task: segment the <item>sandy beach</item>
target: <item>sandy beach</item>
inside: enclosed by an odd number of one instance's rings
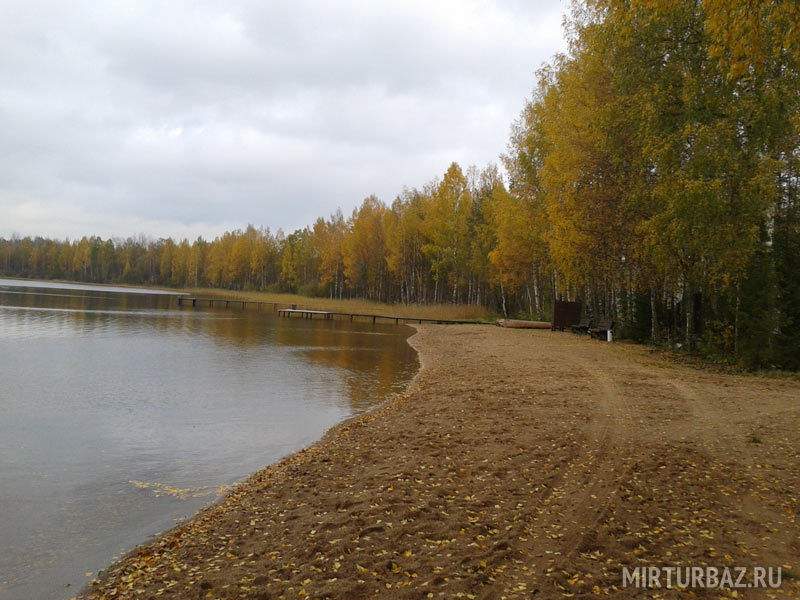
[[[422,367],[409,390],[374,411],[334,428],[317,444],[255,474],[220,502],[112,565],[82,593],[81,598],[253,598],[503,598],[686,597],[686,590],[622,588],[622,569],[644,566],[782,567],[782,586],[774,589],[694,590],[699,597],[783,597],[800,595],[800,388],[799,381],[725,375],[675,365],[642,347],[600,342],[570,334],[475,325],[441,326],[419,326],[410,343],[418,350]]]

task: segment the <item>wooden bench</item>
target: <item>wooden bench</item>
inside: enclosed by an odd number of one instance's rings
[[[570,326],[571,331],[574,333],[588,333],[590,328],[590,320],[587,318],[583,318],[578,324]]]
[[[588,332],[592,338],[607,339],[607,333],[613,330],[614,322],[610,320],[600,321],[597,327],[589,328]]]

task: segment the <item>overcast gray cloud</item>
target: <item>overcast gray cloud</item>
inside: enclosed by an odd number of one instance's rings
[[[82,1],[62,2],[6,0],[0,4],[0,235],[19,234],[124,236],[142,232],[155,236],[209,236],[251,223],[290,230],[341,207],[347,213],[371,192],[389,202],[406,185],[420,185],[443,172],[451,162],[484,165],[504,150],[510,125],[532,88],[534,70],[564,46],[560,24],[565,5],[558,1],[315,1],[259,2],[252,0],[217,2]]]

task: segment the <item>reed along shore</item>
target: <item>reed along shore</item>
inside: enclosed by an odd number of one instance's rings
[[[709,590],[712,596],[748,598],[799,596],[800,562],[800,382],[717,374],[668,363],[644,348],[589,340],[572,334],[470,325],[444,326],[419,326],[410,343],[418,350],[422,368],[409,389],[376,410],[335,427],[320,442],[252,475],[221,501],[109,567],[82,593],[81,598],[271,599],[276,598],[504,598],[685,597],[687,590],[623,588],[622,569],[646,566],[781,567],[784,579],[778,589]]]

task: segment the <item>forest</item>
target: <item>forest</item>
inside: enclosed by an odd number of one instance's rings
[[[592,318],[613,317],[623,337],[666,345],[749,368],[800,369],[800,64],[800,4],[789,0],[590,0],[575,3],[564,23],[569,49],[538,70],[533,91],[513,126],[502,166],[463,169],[455,162],[442,175],[418,188],[406,188],[389,204],[369,195],[348,217],[339,211],[291,234],[252,226],[209,240],[86,237],[73,241],[26,237],[0,240],[0,274],[14,276],[172,286],[287,291],[308,295],[408,303],[476,303],[505,314],[548,319],[554,299],[581,300]]]

